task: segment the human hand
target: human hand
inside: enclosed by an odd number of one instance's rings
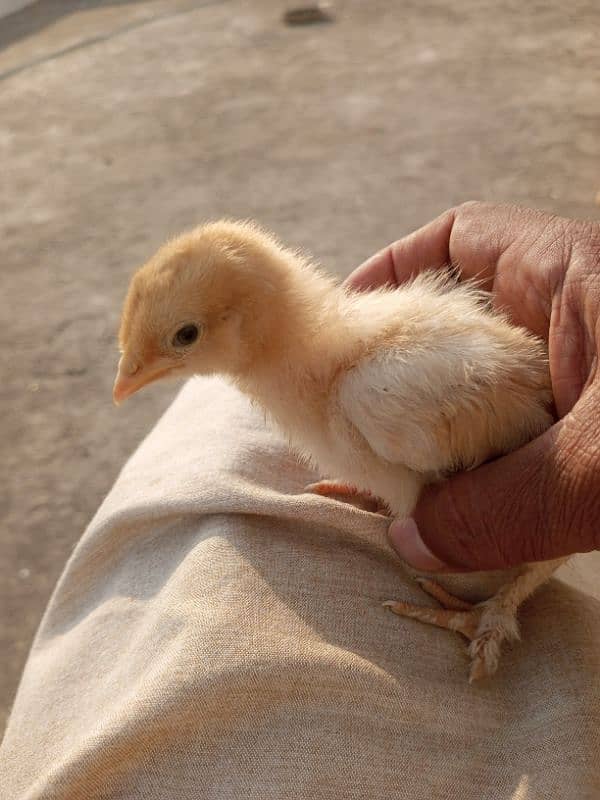
[[[345,282],[351,287],[362,290],[386,284],[399,284],[426,268],[457,264],[463,278],[478,278],[492,294],[493,304],[506,310],[514,322],[527,328],[548,342],[551,379],[558,421],[541,436],[511,454],[427,488],[422,493],[411,520],[394,522],[390,528],[390,540],[401,557],[417,568],[429,571],[504,568],[525,562],[544,560],[600,548],[600,377],[597,366],[600,337],[600,223],[571,220],[516,206],[472,202],[451,209],[424,227],[385,248],[359,267]]]

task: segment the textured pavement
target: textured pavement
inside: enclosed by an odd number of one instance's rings
[[[471,198],[512,201],[572,216],[599,218],[594,200],[600,186],[600,51],[597,45],[598,2],[498,3],[490,0],[420,1],[342,0],[333,3],[334,23],[293,29],[282,24],[285,0],[201,2],[74,2],[46,0],[0,21],[0,204],[2,372],[0,432],[3,472],[0,539],[0,730],[43,608],[69,553],[128,455],[173,397],[175,386],[155,386],[118,411],[112,406],[110,392],[117,358],[115,337],[120,307],[130,273],[168,236],[210,217],[255,217],[289,243],[309,249],[330,269],[345,274],[370,253],[454,204]]]

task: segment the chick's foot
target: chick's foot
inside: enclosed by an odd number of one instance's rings
[[[306,485],[304,492],[316,494],[345,502],[367,511],[388,515],[390,512],[384,502],[367,491],[362,491],[351,485],[340,481],[328,480],[324,480]]]
[[[419,606],[401,601],[388,601],[382,604],[397,615],[416,619],[433,625],[460,633],[470,641],[469,652],[471,659],[469,683],[491,675],[497,671],[502,642],[519,639],[518,625],[514,608],[504,606],[500,594],[478,604],[472,604],[450,594],[441,586],[435,582],[425,578],[418,578],[417,582],[425,592],[436,599],[443,607],[438,609]]]

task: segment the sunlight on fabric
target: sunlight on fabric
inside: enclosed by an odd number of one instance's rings
[[[529,780],[527,775],[523,775],[513,795],[512,796],[511,800],[526,800],[529,796]]]

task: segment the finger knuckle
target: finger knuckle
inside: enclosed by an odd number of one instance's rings
[[[499,543],[492,517],[486,513],[487,501],[481,497],[474,498],[471,493],[465,495],[456,482],[449,480],[444,495],[444,515],[446,519],[446,525],[452,536],[453,559],[477,569],[489,569],[490,565],[497,566],[505,561],[504,555],[499,547]]]
[[[600,448],[597,437],[576,437],[572,445],[565,450],[556,464],[555,478],[549,487],[548,496],[553,498],[551,519],[552,523],[549,533],[556,541],[557,549],[561,546],[572,552],[596,549],[600,548]]]

